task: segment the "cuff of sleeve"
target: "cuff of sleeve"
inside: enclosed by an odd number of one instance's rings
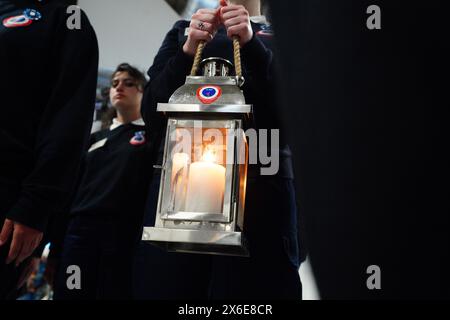
[[[43,206],[36,205],[34,200],[29,197],[23,195],[14,206],[7,213],[6,217],[11,220],[22,224],[34,229],[44,232],[47,226],[49,217],[49,210],[43,209]]]
[[[189,74],[191,70],[194,58],[188,55],[180,48],[174,57],[173,64],[172,66],[174,71],[178,74],[183,75],[183,81],[185,76],[189,75]]]

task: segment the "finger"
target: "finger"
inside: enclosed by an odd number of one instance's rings
[[[194,14],[191,19],[192,20],[197,20],[214,24],[217,22],[217,15],[207,14]]]
[[[10,237],[13,230],[13,226],[14,224],[12,220],[6,219],[4,222],[0,236],[0,246],[1,246],[8,241],[9,237]]]
[[[230,27],[241,24],[241,23],[245,23],[247,22],[247,18],[246,17],[238,16],[224,21],[224,24],[227,29]]]
[[[24,239],[22,247],[16,259],[16,266],[20,265],[23,261],[31,255],[33,251],[33,245],[31,241],[29,240]]]
[[[225,20],[240,16],[248,17],[249,15],[246,9],[238,9],[230,11],[224,12],[225,8],[223,8],[222,13],[222,20],[225,21]]]
[[[30,276],[33,270],[33,264],[31,260],[24,269],[21,274],[18,281],[17,285],[17,289],[21,288],[25,283]]]
[[[191,26],[189,27],[194,28],[202,31],[206,31],[212,34],[214,33],[215,29],[213,25],[207,22],[205,22],[197,20],[192,20],[191,22]]]
[[[16,264],[18,265],[19,264],[24,260],[30,256],[39,245],[41,243],[42,239],[42,233],[40,233],[35,235],[27,237],[24,238],[24,244],[21,251],[20,255],[18,256]]]
[[[247,28],[247,24],[245,23],[239,23],[241,24],[237,25],[231,27],[227,29],[227,36],[231,38],[231,37],[236,36],[240,36],[241,32]]]
[[[34,243],[33,244],[32,251],[34,251],[41,243],[42,242],[43,234],[39,234],[35,239]]]
[[[195,13],[200,14],[209,14],[216,15],[219,9],[200,9]]]
[[[247,12],[247,11],[244,6],[240,5],[227,5],[229,6],[225,6],[221,8],[220,9],[220,10],[222,14],[223,15],[229,12],[236,11]]]
[[[199,41],[203,40],[207,42],[211,41],[213,39],[213,35],[206,31],[203,31],[195,29],[191,29],[190,32],[190,36],[191,38],[196,40]]]
[[[229,5],[229,1],[225,0],[220,0],[220,6],[225,7],[223,6],[228,6]]]
[[[13,236],[10,249],[9,252],[6,262],[6,264],[8,264],[15,260],[20,253],[21,250],[23,245],[23,236],[24,236],[22,232],[18,232],[16,228],[13,231]]]

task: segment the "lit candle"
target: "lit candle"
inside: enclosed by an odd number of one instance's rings
[[[186,212],[222,213],[222,207],[225,185],[225,175],[226,169],[221,165],[214,163],[214,155],[208,151],[203,157],[202,161],[192,163],[189,168],[189,174],[186,199]]]
[[[184,210],[186,191],[186,185],[187,179],[188,167],[190,160],[188,154],[184,153],[174,153],[172,160],[172,171],[171,176],[173,212],[185,211]]]

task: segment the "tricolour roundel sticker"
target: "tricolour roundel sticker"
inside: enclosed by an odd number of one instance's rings
[[[261,31],[260,29],[257,33],[257,35],[262,36],[268,36],[270,37],[274,35],[274,33],[272,27],[269,25],[261,25]]]
[[[135,132],[134,136],[131,138],[130,143],[131,145],[138,146],[144,144],[145,144],[146,140],[145,135],[145,131],[137,131],[139,132]]]
[[[220,97],[222,93],[222,89],[218,86],[206,85],[208,86],[203,86],[198,89],[197,92],[197,98],[204,104],[210,104],[214,102]]]
[[[33,21],[37,21],[41,19],[42,17],[41,13],[38,11],[34,9],[25,9],[23,13],[23,14],[7,18],[3,20],[3,25],[7,28],[23,27],[31,25]]]
[[[24,27],[30,25],[34,21],[28,18],[24,15],[17,15],[19,16],[15,16],[7,18],[3,20],[3,25],[7,28]]]

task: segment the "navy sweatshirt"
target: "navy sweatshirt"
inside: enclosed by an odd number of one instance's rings
[[[71,216],[107,216],[117,218],[124,218],[124,221],[142,221],[152,166],[150,158],[150,144],[146,137],[145,126],[131,123],[118,126],[112,130],[108,129],[95,133],[91,136],[90,147],[83,162],[80,178],[71,210]]]
[[[0,213],[0,220],[8,218],[39,230],[44,231],[50,215],[60,210],[68,202],[88,139],[93,117],[98,63],[98,46],[95,33],[85,14],[81,12],[81,29],[68,30],[66,23],[70,15],[65,12],[67,7],[56,2],[24,0],[0,0],[0,60],[2,65],[0,109],[2,113],[0,120],[0,189],[15,189],[14,196],[9,210]],[[0,198],[6,197],[0,191]]]

